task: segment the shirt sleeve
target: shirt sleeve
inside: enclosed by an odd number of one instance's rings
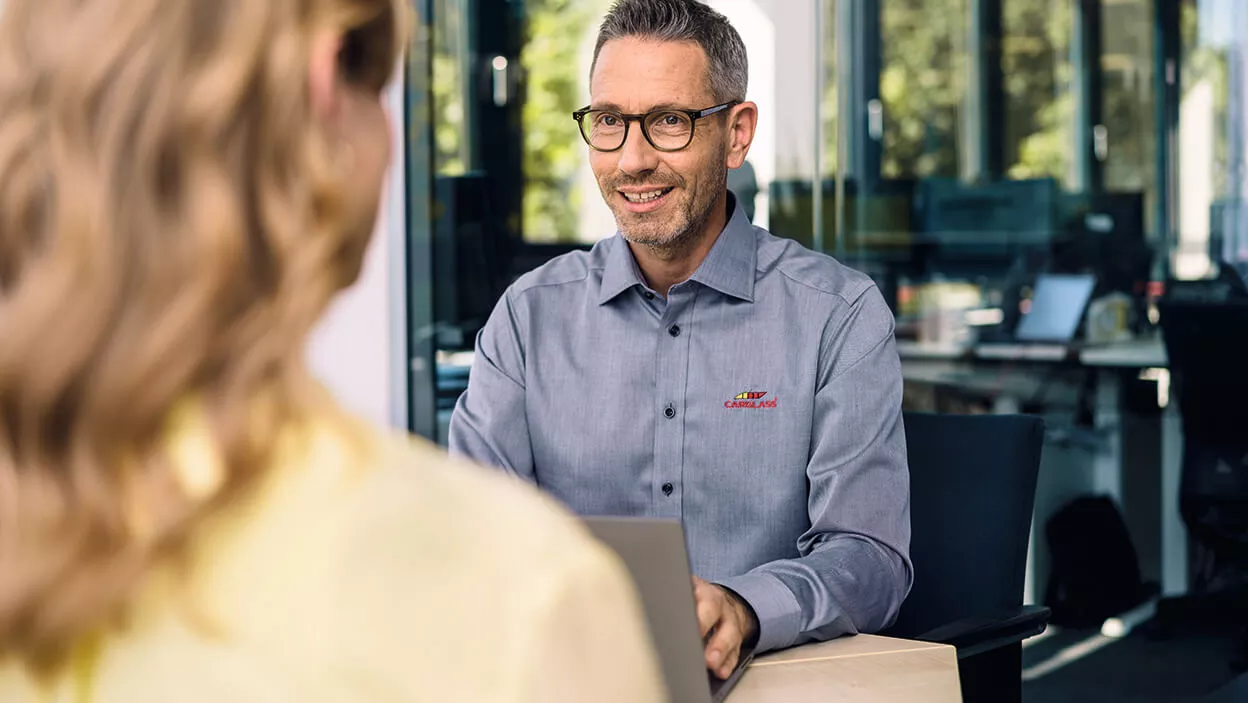
[[[877,632],[891,625],[914,579],[910,560],[909,479],[902,414],[902,372],[895,344],[893,317],[877,288],[871,286],[851,304],[847,317],[830,321],[824,335],[814,413],[811,451],[807,471],[810,486],[807,506],[811,527],[799,540],[799,558],[771,562],[739,576],[720,581],[747,601],[759,616],[759,652],[860,632]]]
[[[502,469],[535,483],[534,463],[526,414],[525,362],[523,344],[522,322],[512,299],[512,292],[508,291],[497,304],[489,319],[477,337],[473,364],[470,372],[468,388],[458,400],[450,422],[448,442],[450,454],[468,458],[485,465]]]

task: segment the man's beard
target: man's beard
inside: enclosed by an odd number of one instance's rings
[[[699,238],[712,213],[718,191],[726,188],[727,167],[719,163],[718,170],[701,179],[698,189],[689,190],[684,187],[684,180],[673,174],[641,179],[635,179],[623,176],[614,178],[602,185],[603,193],[611,203],[618,194],[618,188],[626,186],[644,186],[657,188],[678,188],[683,200],[667,205],[670,214],[636,214],[628,212],[622,205],[613,208],[618,228],[627,241],[659,251],[679,251]]]

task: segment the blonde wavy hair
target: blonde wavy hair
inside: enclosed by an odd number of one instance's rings
[[[185,545],[195,526],[262,475],[269,453],[265,435],[253,428],[255,399],[265,396],[270,428],[301,418],[314,387],[302,362],[304,338],[333,295],[357,276],[365,246],[348,229],[332,142],[311,109],[308,74],[313,36],[326,29],[344,33],[339,65],[347,80],[381,92],[403,47],[401,0],[4,0],[0,26],[0,652],[44,671],[62,662],[80,639],[118,617],[152,565]],[[181,484],[161,442],[174,407],[191,395],[203,401],[225,468],[221,489],[205,499]]]

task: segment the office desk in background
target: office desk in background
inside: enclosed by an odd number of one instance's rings
[[[976,345],[970,348],[927,344],[906,340],[899,340],[896,347],[903,361],[936,360],[954,361],[958,360],[1060,362],[1072,359],[1085,366],[1123,368],[1165,368],[1168,364],[1167,353],[1159,335],[1150,336],[1128,341],[1085,347],[1074,353],[1067,353],[1062,345],[1028,344],[1006,344]]]
[[[1121,505],[1146,578],[1159,580],[1163,596],[1181,595],[1187,591],[1186,533],[1178,511],[1178,493],[1181,474],[1182,442],[1181,424],[1177,407],[1168,399],[1168,359],[1160,335],[1055,354],[1051,345],[985,345],[960,350],[903,342],[897,344],[903,363],[903,375],[908,382],[957,389],[993,398],[993,412],[1015,413],[1035,397],[1063,406],[1074,399],[1054,381],[1069,374],[1096,374],[1096,394],[1093,402],[1096,434],[1104,439],[1104,446],[1093,458],[1087,474],[1088,492],[1109,494]],[[1050,494],[1056,504],[1064,501],[1061,485],[1045,486],[1052,478],[1042,467],[1027,582],[1027,603],[1036,603],[1048,570],[1034,568],[1047,510],[1045,496]],[[1133,416],[1125,412],[1127,384],[1134,378],[1150,378],[1158,383],[1160,416]]]
[[[1117,443],[1113,448],[1118,460],[1114,466],[1119,472],[1118,494],[1146,579],[1156,575],[1163,597],[1184,595],[1188,589],[1187,531],[1179,511],[1179,497],[1182,474],[1183,437],[1181,417],[1177,403],[1170,397],[1170,379],[1168,354],[1160,335],[1123,343],[1084,349],[1080,355],[1080,364],[1096,370],[1098,379],[1098,409],[1106,407],[1117,413],[1116,423],[1122,430],[1112,435]],[[1125,404],[1122,390],[1129,375],[1157,381],[1159,417],[1136,418],[1121,412]]]
[[[950,646],[867,635],[857,635],[827,642],[806,645],[762,656],[755,660],[729,696],[728,703],[882,703],[959,703],[961,699],[956,650]]]
[[[1081,363],[1087,366],[1117,368],[1164,368],[1168,366],[1168,358],[1164,343],[1158,335],[1145,338],[1101,346],[1087,347],[1080,352],[1079,358]]]

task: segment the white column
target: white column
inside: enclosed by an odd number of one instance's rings
[[[1209,272],[1208,242],[1210,235],[1210,209],[1217,195],[1214,191],[1214,136],[1218,126],[1215,120],[1215,85],[1207,78],[1185,90],[1180,107],[1178,170],[1181,177],[1177,179],[1179,235],[1178,250],[1173,254],[1175,274],[1181,279],[1198,278]],[[1233,240],[1237,226],[1237,218],[1223,215],[1224,234],[1228,242]]]
[[[308,361],[313,372],[347,409],[373,422],[405,429],[407,425],[406,234],[402,92],[402,82],[397,80],[387,93],[386,100],[394,146],[387,187],[378,221],[360,278],[352,287],[339,295],[311,336],[307,347]]]

